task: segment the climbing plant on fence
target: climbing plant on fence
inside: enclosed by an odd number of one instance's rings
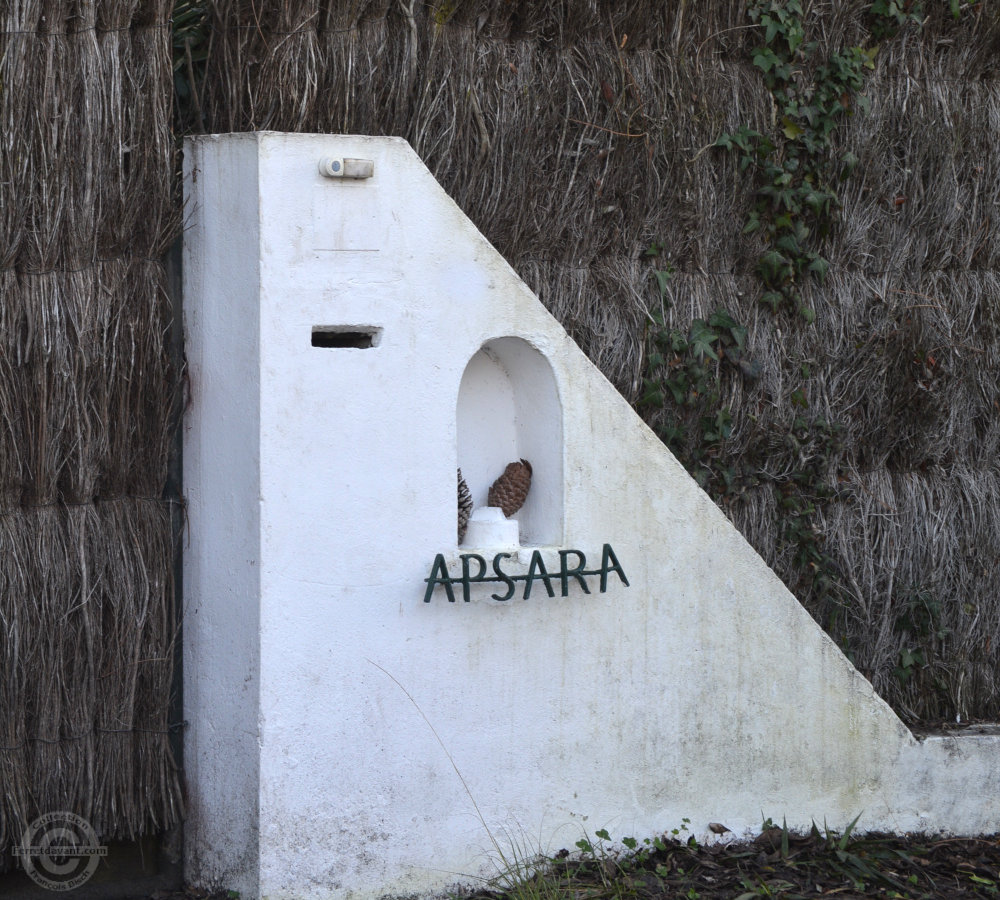
[[[853,152],[835,152],[837,129],[852,116],[867,114],[871,101],[862,93],[867,73],[874,69],[880,41],[892,36],[909,23],[919,27],[923,6],[912,0],[876,0],[867,11],[872,44],[843,47],[823,55],[818,41],[808,39],[802,0],[752,0],[747,13],[761,40],[752,51],[752,62],[773,101],[775,127],[769,133],[744,125],[719,135],[713,146],[737,155],[739,170],[758,185],[742,233],[762,247],[753,270],[759,284],[759,302],[790,327],[810,327],[817,313],[802,297],[807,279],[823,285],[831,265],[822,250],[841,208],[837,190],[861,162]],[[764,475],[756,458],[734,459],[725,446],[733,431],[732,410],[722,402],[722,379],[739,374],[744,384],[757,380],[761,368],[747,344],[747,330],[721,307],[706,320],[695,318],[688,330],[666,327],[663,314],[654,308],[647,332],[648,348],[640,409],[659,412],[655,420],[658,433],[703,487],[722,505],[732,502],[746,486],[770,479],[775,490],[780,539],[790,548],[801,581],[791,586],[807,596],[814,610],[821,610],[825,628],[851,653],[844,620],[845,596],[842,573],[826,550],[818,517],[825,506],[835,499],[843,426],[811,412],[808,404],[810,367],[805,361],[797,368],[801,383],[787,392],[789,415],[780,420],[784,433],[769,435],[769,441],[791,449],[798,465],[778,477]],[[670,269],[653,268],[661,306]],[[896,672],[906,681],[917,657],[910,650]],[[960,5],[952,0],[949,8],[957,18]],[[656,257],[660,248],[654,245],[649,254]]]

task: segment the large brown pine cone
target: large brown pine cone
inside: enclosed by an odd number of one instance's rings
[[[488,505],[492,507],[500,507],[506,517],[510,517],[521,508],[524,503],[531,485],[532,471],[531,464],[523,458],[519,461],[507,465],[504,472],[494,483],[488,491]]]

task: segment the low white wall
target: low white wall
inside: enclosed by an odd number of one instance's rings
[[[585,829],[640,836],[668,829],[688,817],[697,833],[716,820],[737,831],[759,827],[761,813],[799,827],[818,821],[900,831],[924,827],[972,833],[1000,829],[1000,737],[916,740],[440,188],[405,142],[399,139],[262,133],[198,138],[187,142],[185,168],[190,228],[186,235],[185,302],[192,394],[184,451],[190,527],[185,577],[186,768],[193,812],[186,831],[190,879],[270,898],[370,897],[432,891],[490,873],[490,836],[548,848],[572,844]],[[515,420],[479,432],[539,464],[532,490],[545,548],[499,561],[507,576],[554,571],[551,598],[542,579],[515,582],[512,600],[490,599],[506,582],[454,588],[455,603],[440,584],[423,602],[434,561],[460,577],[463,549],[456,546],[456,469],[463,455],[490,461],[499,452],[458,433],[475,415],[458,397],[468,363],[489,343],[502,349]],[[313,347],[316,327],[382,329],[371,349]],[[356,182],[323,178],[316,167],[322,156],[371,158],[375,177]],[[583,551],[590,576],[559,578],[560,550]],[[551,370],[552,391],[533,391],[532,352]],[[598,571],[607,544],[629,583],[611,570],[602,593]]]

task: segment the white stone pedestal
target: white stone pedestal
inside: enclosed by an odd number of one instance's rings
[[[481,507],[474,510],[469,521],[468,528],[462,547],[513,551],[519,548],[519,531],[517,519],[507,519],[499,507]]]

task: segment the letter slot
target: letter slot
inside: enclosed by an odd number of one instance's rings
[[[312,329],[311,342],[312,347],[343,349],[347,348],[360,349],[368,349],[379,346],[382,334],[382,328],[376,327],[334,326],[317,326]]]

